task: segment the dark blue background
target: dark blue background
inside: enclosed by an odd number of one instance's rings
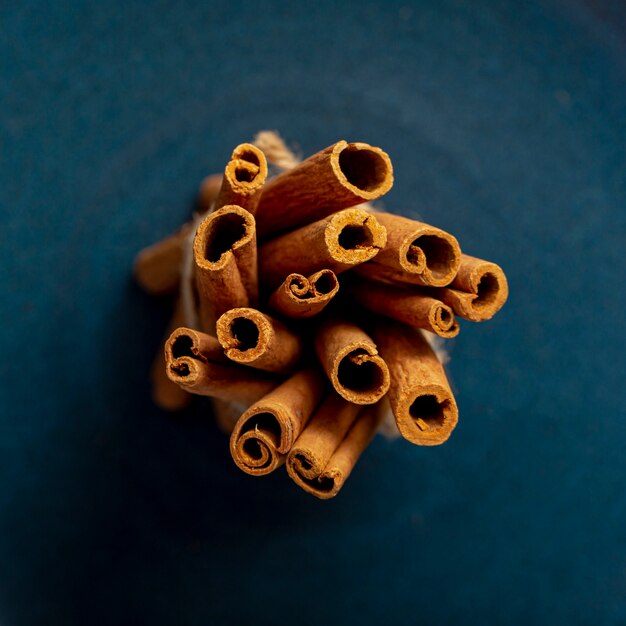
[[[624,363],[626,204],[626,10],[623,3],[471,1],[274,3],[242,1],[229,3],[175,2],[4,2],[0,8],[1,198],[0,400],[0,621],[4,624],[166,623],[193,624],[626,624],[626,537]],[[167,317],[167,306],[142,295],[129,279],[133,255],[183,222],[200,178],[222,168],[233,147],[263,128],[278,129],[307,155],[343,137],[384,146],[395,164],[396,185],[385,199],[385,208],[426,219],[456,234],[466,251],[500,262],[510,276],[511,300],[494,322],[463,325],[450,366],[462,417],[450,443],[435,449],[416,448],[403,441],[376,440],[336,501],[320,502],[299,491],[282,473],[257,480],[239,473],[230,459],[226,440],[201,408],[173,419],[151,406],[147,372]]]

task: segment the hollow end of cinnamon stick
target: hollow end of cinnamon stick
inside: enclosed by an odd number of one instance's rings
[[[235,205],[226,205],[211,214],[203,220],[198,228],[194,241],[194,258],[197,266],[204,269],[217,270],[224,266],[228,260],[228,253],[254,242],[255,236],[255,222],[253,217],[247,210]]]
[[[387,231],[372,214],[360,209],[346,209],[333,215],[325,230],[324,237],[328,251],[336,263],[343,264],[350,266],[366,262],[373,258],[386,243]]]
[[[193,329],[181,326],[173,330],[165,343],[164,347],[166,360],[172,362],[179,358],[184,357],[194,358],[204,361],[226,362],[221,345],[215,337]]]
[[[390,158],[382,149],[360,142],[349,143],[345,141],[340,141],[335,145],[331,155],[331,162],[333,170],[339,182],[356,196],[360,197],[364,201],[369,201],[377,198],[388,192],[393,184],[393,170]]]
[[[223,349],[226,356],[233,361],[270,372],[279,373],[287,373],[292,370],[301,357],[303,348],[301,338],[289,329],[281,322],[255,309],[243,307],[229,310],[219,318],[216,325],[217,331],[217,338]]]
[[[237,145],[225,169],[221,188],[215,204],[219,207],[225,205],[236,204],[252,213],[256,211],[263,187],[267,178],[268,171],[266,157],[260,149],[249,143]]]
[[[293,273],[287,276],[283,282],[270,297],[268,303],[269,307],[288,317],[297,318],[307,318],[318,314],[326,307],[339,291],[339,283],[337,277],[333,271],[328,269],[324,269],[306,277],[301,274]]]
[[[457,276],[446,292],[450,293],[446,300],[459,316],[472,321],[484,321],[492,318],[504,305],[508,297],[508,282],[502,269],[496,264],[471,257],[464,254]]]
[[[325,372],[337,393],[346,400],[359,405],[374,404],[386,394],[390,386],[390,374],[387,365],[378,352],[376,345],[371,338],[356,325],[348,321],[335,318],[327,320],[319,327],[315,339],[315,350]]]

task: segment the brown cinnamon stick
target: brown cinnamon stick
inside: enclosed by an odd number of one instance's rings
[[[354,266],[372,259],[386,243],[386,232],[372,213],[357,208],[347,209],[272,240],[262,246],[259,251],[259,276],[269,287],[277,287],[290,273],[311,274],[322,269],[331,269],[337,274]]]
[[[165,343],[165,370],[170,380],[188,392],[217,398],[228,401],[253,402],[264,396],[276,386],[277,382],[259,372],[219,361],[224,359],[221,348],[215,338],[190,328],[178,328]]]
[[[315,349],[324,370],[338,394],[350,402],[361,405],[375,403],[387,393],[390,385],[390,375],[386,364],[379,354],[375,342],[355,324],[344,320],[333,318],[325,321],[319,328],[315,337]]]
[[[459,325],[451,308],[436,298],[410,289],[371,281],[355,280],[348,287],[349,293],[357,303],[373,312],[437,334],[445,338],[452,338],[459,334]]]
[[[269,298],[268,306],[279,313],[287,317],[304,319],[317,315],[328,305],[339,289],[339,283],[335,274],[332,270],[324,269],[309,276],[308,278],[300,274],[294,273],[290,274],[273,293]]]
[[[364,409],[333,395],[326,400],[307,424],[289,453],[286,464],[287,472],[299,487],[321,499],[329,499],[337,494],[347,479],[361,454],[374,436],[380,420],[380,411],[375,407],[368,407]]]
[[[188,392],[175,383],[167,376],[166,367],[166,362],[164,356],[164,351],[167,340],[171,333],[184,322],[181,301],[177,299],[174,311],[164,339],[154,358],[151,370],[152,394],[152,398],[154,403],[163,410],[172,411],[178,411],[183,409],[190,404],[192,397]]]
[[[175,293],[179,287],[184,244],[191,235],[193,220],[182,226],[178,231],[158,242],[141,250],[135,258],[134,267],[134,276],[140,286],[149,293],[156,295],[163,295]],[[206,177],[201,186],[199,200],[199,211],[206,212],[214,203],[218,194],[222,179],[221,175],[216,174]]]
[[[222,185],[215,204],[217,208],[228,205],[237,205],[254,214],[256,210],[267,176],[268,171],[266,157],[260,149],[248,142],[237,146],[233,152],[230,160],[225,169]]]
[[[264,239],[273,234],[294,229],[323,218],[339,210],[373,200],[387,193],[393,184],[393,172],[391,162],[387,154],[379,148],[363,143],[350,143],[341,141],[310,157],[294,168],[281,174],[267,183],[257,209],[259,233],[259,239]]]
[[[376,218],[387,230],[387,243],[374,260],[357,269],[357,273],[368,278],[394,283],[407,283],[423,285],[442,286],[449,284],[455,276],[459,267],[461,252],[456,238],[442,230],[421,222],[397,215],[385,213],[376,213]]]
[[[319,404],[325,392],[324,380],[315,369],[307,369],[296,373],[281,385],[251,406],[240,418],[234,428],[230,441],[231,454],[238,467],[248,474],[259,476],[270,473],[283,463],[287,454],[308,420]]]
[[[281,322],[257,310],[250,308],[235,308],[224,313],[217,321],[217,338],[223,349],[226,356],[233,361],[259,369],[275,373],[288,374],[302,357],[303,346],[301,338]]]
[[[462,255],[460,267],[457,275],[449,287],[431,290],[432,295],[438,298],[453,309],[456,314],[471,321],[482,321],[490,319],[502,308],[508,297],[508,285],[506,277],[502,269],[494,263],[484,261],[468,255]]]
[[[458,409],[442,366],[432,349],[419,330],[396,323],[381,321],[377,323],[374,334],[379,349],[389,367],[391,382],[388,397],[399,431],[404,438],[417,445],[438,445],[447,440],[458,422]]]
[[[217,318],[231,308],[254,305],[258,299],[256,234],[254,217],[243,208],[233,205],[227,205],[208,215],[199,226],[193,244],[196,283],[200,302],[200,314],[203,327],[211,333],[214,329]]]

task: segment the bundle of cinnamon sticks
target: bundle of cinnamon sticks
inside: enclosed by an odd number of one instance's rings
[[[250,475],[263,476],[284,465],[294,483],[321,499],[336,496],[390,410],[400,435],[415,445],[437,445],[446,441],[458,422],[458,408],[440,359],[431,345],[433,337],[451,338],[459,334],[458,318],[474,321],[489,320],[504,304],[508,295],[507,279],[499,265],[462,253],[456,237],[432,225],[373,209],[368,203],[384,195],[393,185],[392,163],[385,151],[364,143],[338,142],[299,163],[275,133],[260,133],[255,143],[237,145],[222,174],[209,176],[201,183],[197,215],[173,235],[139,252],[134,271],[139,284],[149,293],[176,296],[176,307],[166,339],[152,370],[155,403],[165,409],[176,410],[186,407],[193,395],[210,396],[219,425],[230,434],[230,451],[237,466]]]

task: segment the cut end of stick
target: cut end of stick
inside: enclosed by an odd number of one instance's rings
[[[446,338],[452,338],[458,336],[460,329],[459,324],[455,317],[453,310],[448,306],[443,303],[438,301],[434,301],[428,316],[431,330],[441,337]]]
[[[415,394],[407,393],[404,403],[399,409],[403,416],[397,416],[396,421],[401,434],[408,440],[418,445],[438,445],[444,443],[450,436],[458,421],[458,409],[455,401],[450,391],[436,384],[420,388]]]
[[[325,235],[326,244],[329,252],[335,262],[349,265],[356,265],[370,260],[385,246],[387,235],[386,230],[376,219],[372,214],[360,209],[346,209],[335,214],[329,222],[326,228]]]
[[[401,250],[400,265],[408,272],[412,274],[420,274],[424,285],[437,286],[444,286],[452,282],[458,270],[461,258],[461,252],[458,242],[453,236],[438,229],[428,227],[411,241],[407,240]]]
[[[508,297],[508,285],[506,277],[501,268],[495,264],[485,262],[472,273],[472,283],[474,287],[475,296],[471,301],[470,314],[473,316],[468,318],[480,321],[489,319],[495,315],[502,307],[505,303]]]
[[[346,187],[354,194],[364,200],[373,200],[387,193],[393,184],[393,170],[390,158],[383,150],[365,143],[349,143],[342,141],[335,144],[331,159],[332,167],[340,183]]]
[[[212,270],[216,270],[225,265],[228,260],[228,254],[250,242],[255,237],[255,221],[253,216],[246,210],[235,205],[227,205],[208,215],[199,226],[194,241],[194,257],[196,264],[200,267]]]
[[[265,315],[255,309],[245,308],[232,309],[221,316],[217,322],[217,338],[229,359],[242,363],[249,363],[258,359],[266,350],[274,334],[272,326],[268,321]]]
[[[390,385],[390,376],[388,368],[384,360],[368,344],[347,347],[347,352],[339,356],[331,373],[331,381],[338,394],[350,402],[361,405],[374,404],[386,394]]]
[[[262,151],[254,145],[248,143],[244,143],[236,147],[232,154],[231,159],[227,165],[225,171],[225,176],[228,180],[232,189],[239,193],[250,193],[262,187],[267,177],[267,163],[266,158]]]

